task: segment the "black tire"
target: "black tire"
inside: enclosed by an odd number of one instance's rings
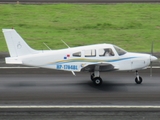
[[[96,86],[100,86],[102,83],[102,79],[99,77],[95,77],[93,80],[93,81]]]
[[[137,77],[136,76],[135,81],[137,84],[141,84],[142,83],[142,79],[139,75],[139,81]]]
[[[92,73],[91,75],[91,79],[93,82],[94,78],[94,73]]]

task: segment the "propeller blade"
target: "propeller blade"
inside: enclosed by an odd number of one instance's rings
[[[152,61],[150,64],[150,77],[152,77]]]
[[[150,62],[150,77],[152,77],[152,63],[151,56],[153,56],[153,48],[154,42],[152,40],[151,49]]]

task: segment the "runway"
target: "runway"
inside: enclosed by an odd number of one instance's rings
[[[102,73],[101,76],[103,79],[103,86],[96,86],[91,82],[89,73],[77,73],[75,78],[72,73],[68,72],[54,71],[50,70],[47,74],[45,69],[42,69],[38,75],[38,69],[29,70],[27,74],[23,69],[19,73],[15,74],[16,73],[1,74],[6,70],[1,70],[0,79],[0,104],[8,104],[12,105],[16,104],[22,105],[27,104],[32,105],[84,105],[88,104],[93,105],[91,104],[98,105],[135,105],[160,105],[160,79],[159,70],[153,70],[153,77],[149,77],[149,70],[139,73],[143,78],[143,84],[139,85],[135,84],[134,80],[135,76],[133,72],[116,72]],[[13,70],[14,72],[19,70]],[[30,72],[33,71],[33,73]]]
[[[159,69],[153,69],[153,77],[149,77],[149,69],[140,72],[140,74],[143,78],[143,82],[141,85],[137,85],[134,81],[135,76],[133,72],[114,72],[102,73],[101,76],[103,79],[103,86],[95,86],[90,79],[90,75],[87,73],[76,73],[76,77],[69,72],[58,71],[45,69],[27,69],[0,69],[0,106],[51,106],[103,106],[154,106],[160,106],[160,75]],[[30,118],[38,119],[42,118],[43,119],[55,118],[61,120],[66,118],[71,119],[77,118],[78,119],[96,119],[100,118],[102,119],[106,118],[111,119],[116,118],[114,119],[122,118],[123,120],[128,119],[143,118],[145,115],[148,118],[153,118],[158,119],[160,114],[159,108],[130,108],[132,109],[124,108],[94,108],[72,108],[68,109],[62,108],[45,108],[25,108],[17,109],[15,108],[11,109],[4,108],[0,108],[0,119],[12,119],[14,114],[15,119],[32,119]],[[121,114],[120,116],[117,114]]]

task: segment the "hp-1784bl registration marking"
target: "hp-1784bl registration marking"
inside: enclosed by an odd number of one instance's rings
[[[58,69],[71,70],[78,70],[78,69],[77,65],[57,65],[56,69],[57,68]]]

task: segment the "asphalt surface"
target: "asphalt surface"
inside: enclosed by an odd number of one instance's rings
[[[96,86],[91,82],[90,77],[88,73],[77,73],[75,78],[70,72],[59,71],[44,69],[0,69],[0,105],[4,106],[9,105],[18,105],[16,106],[25,105],[88,105],[141,105],[153,105],[155,106],[160,105],[160,69],[153,69],[153,77],[149,77],[149,69],[140,72],[140,74],[144,79],[142,84],[140,85],[135,84],[134,80],[135,76],[133,72],[116,72],[102,73],[101,76],[104,80],[102,86]],[[56,119],[60,120],[67,119],[85,119],[83,120],[91,119],[95,120],[98,119],[102,120],[105,119],[111,120],[115,119],[122,120],[132,120],[139,119],[148,120],[152,119],[158,120],[160,117],[160,109],[0,109],[0,119],[6,120],[9,119],[21,119],[25,120],[30,119],[39,120],[48,119]]]
[[[148,3],[146,2],[151,3],[156,3],[160,2],[160,0],[0,0],[1,3],[16,3],[18,1],[21,3],[132,3],[130,2],[135,3]]]
[[[140,71],[140,76],[143,77],[143,84],[139,85],[135,84],[134,78],[135,78],[134,72],[114,72],[102,73],[101,76],[103,80],[103,86],[96,86],[91,82],[89,73],[76,73],[77,77],[73,76],[71,72],[67,72],[59,71],[44,69],[9,69],[11,70],[4,69],[0,69],[0,104],[21,104],[19,105],[27,104],[31,104],[58,105],[81,105],[88,104],[92,105],[93,104],[104,105],[102,104],[109,105],[147,105],[159,105],[160,103],[160,74],[160,69],[153,69],[153,77],[149,77],[149,70]]]

